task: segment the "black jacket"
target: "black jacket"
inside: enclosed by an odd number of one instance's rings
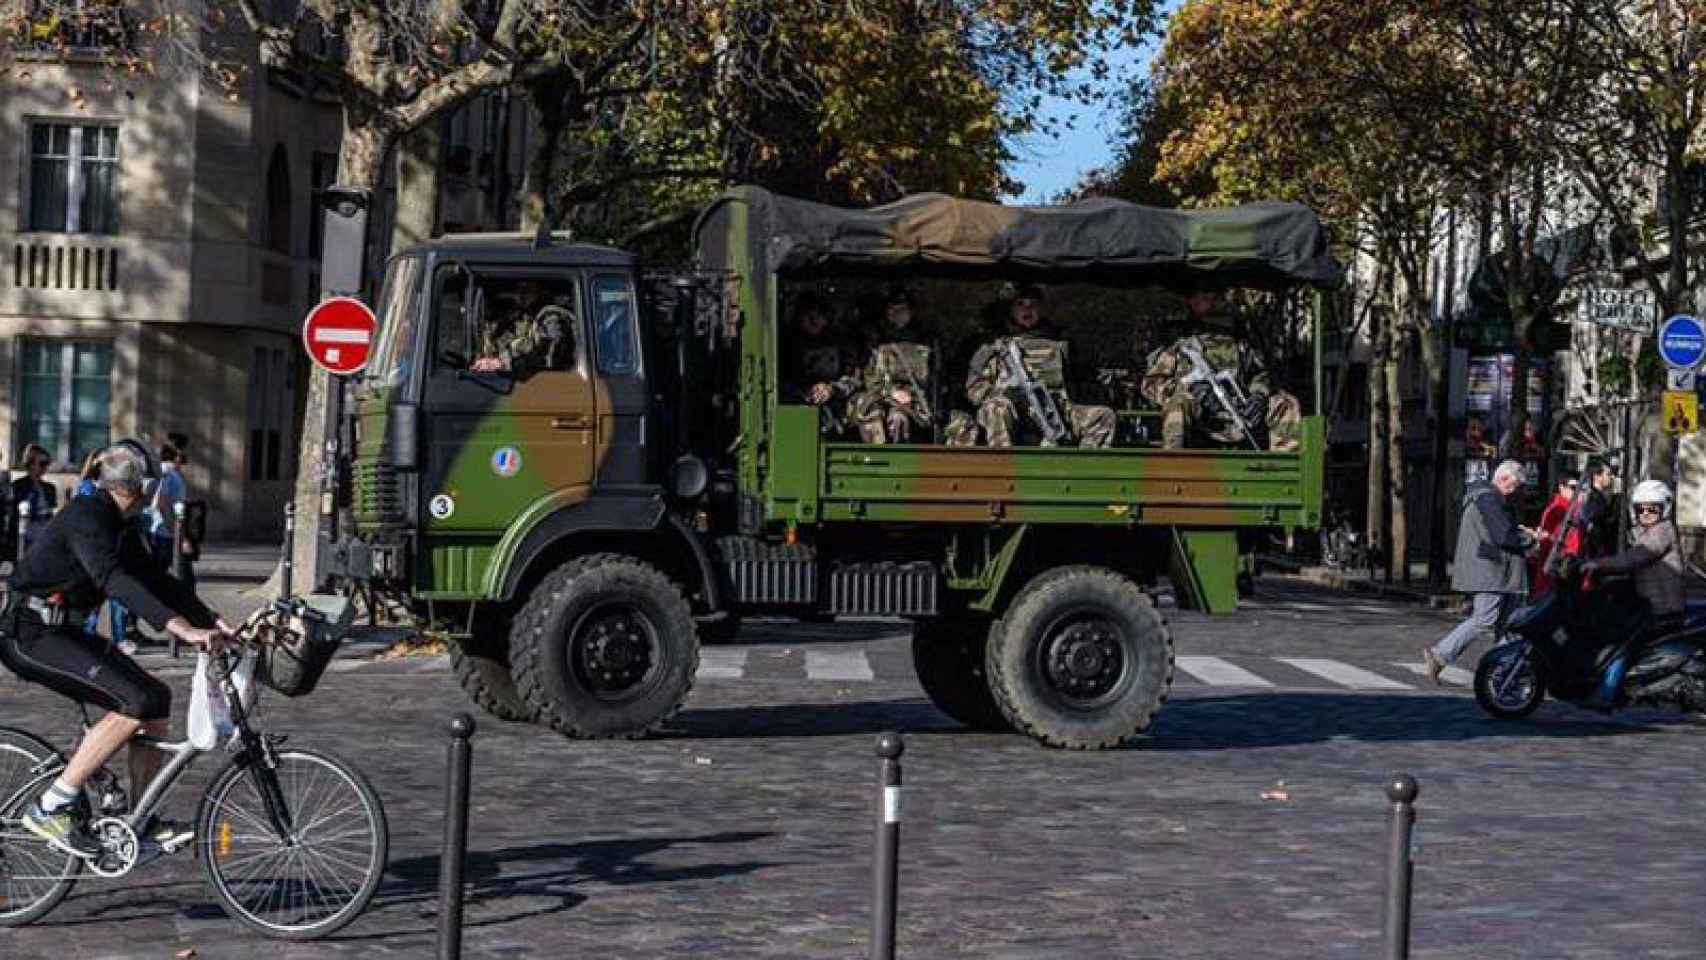
[[[43,528],[18,563],[10,581],[13,590],[44,597],[62,592],[68,605],[77,610],[94,610],[103,598],[115,598],[157,630],[164,630],[167,620],[180,615],[199,628],[212,628],[217,617],[188,589],[157,566],[143,544],[140,528],[125,519],[111,495],[101,490],[92,496],[75,498]]]

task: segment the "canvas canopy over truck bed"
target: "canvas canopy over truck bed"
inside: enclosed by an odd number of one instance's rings
[[[1102,198],[1058,206],[1010,206],[925,193],[866,210],[845,209],[776,195],[754,186],[733,189],[707,209],[695,230],[704,262],[724,266],[743,260],[752,276],[800,271],[915,268],[916,272],[1119,286],[1256,286],[1269,288],[1299,284],[1329,286],[1339,283],[1343,270],[1330,253],[1324,227],[1311,209],[1295,203],[1266,202],[1221,209],[1173,210]],[[744,251],[725,249],[744,241]]]

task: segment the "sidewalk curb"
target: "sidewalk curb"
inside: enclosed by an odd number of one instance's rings
[[[1267,555],[1258,555],[1258,562],[1263,566],[1311,584],[1350,593],[1364,594],[1449,612],[1460,612],[1468,607],[1463,596],[1455,593],[1437,594],[1428,591],[1349,576],[1341,572],[1324,567],[1303,565],[1288,559]]]

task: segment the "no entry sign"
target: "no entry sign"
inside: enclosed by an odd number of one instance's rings
[[[338,297],[325,300],[309,312],[304,324],[302,337],[305,349],[316,364],[334,374],[349,374],[361,370],[367,364],[376,324],[375,314],[364,304],[353,298]]]

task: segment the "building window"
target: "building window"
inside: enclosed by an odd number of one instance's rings
[[[118,229],[118,128],[114,125],[78,124],[48,121],[30,122],[30,157],[27,196],[27,229],[32,231],[97,234],[115,234]]]
[[[56,463],[72,466],[80,465],[89,453],[109,445],[111,438],[111,394],[112,346],[111,341],[20,338],[18,391],[16,406],[19,415],[13,444],[19,452],[31,441],[50,451]]]
[[[249,433],[247,453],[248,478],[251,482],[278,481],[284,474],[284,445],[287,423],[294,410],[295,372],[282,349],[254,347],[249,400]]]
[[[288,159],[284,146],[280,144],[275,146],[269,161],[266,180],[267,190],[266,242],[270,249],[286,255],[291,254],[291,198]]]
[[[338,160],[336,153],[317,153],[311,158],[309,257],[317,261],[322,257],[325,217],[325,190],[335,182]],[[318,283],[310,302],[318,302]]]

